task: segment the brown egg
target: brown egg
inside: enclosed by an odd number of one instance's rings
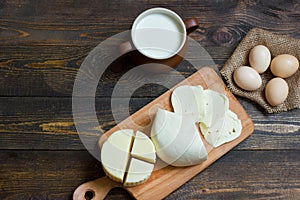
[[[299,67],[299,62],[297,58],[291,55],[287,54],[284,54],[276,56],[273,60],[272,60],[270,68],[273,74],[276,76],[283,78],[287,78],[294,74],[298,69]]]
[[[262,45],[258,45],[251,49],[251,50],[249,54],[249,60],[250,66],[254,69],[260,74],[266,71],[268,68],[270,64],[271,58],[271,54],[269,50],[266,46]]]
[[[287,82],[283,79],[278,77],[270,80],[267,84],[265,88],[265,96],[267,100],[270,105],[275,106],[282,104],[286,99],[288,95],[289,89]]]
[[[257,89],[261,86],[262,82],[262,80],[260,76],[257,71],[250,67],[246,66],[241,66],[234,71],[233,78],[236,84],[241,88],[248,91],[252,91]]]

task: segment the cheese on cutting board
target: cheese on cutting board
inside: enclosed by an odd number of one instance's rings
[[[210,127],[220,119],[224,117],[226,112],[229,110],[229,102],[228,98],[224,95],[214,91],[208,89],[203,91],[204,95],[203,94],[204,102],[204,107],[202,108],[204,113],[204,117],[199,121],[203,123],[208,127]]]
[[[103,145],[101,151],[101,160],[103,168],[106,174],[112,179],[118,182],[123,182],[123,180],[126,170],[127,164],[129,160],[130,156],[130,150],[134,134],[133,130],[129,129],[123,129],[125,130],[120,130],[115,132],[111,135],[108,138]]]
[[[191,86],[193,87],[186,85],[178,87],[172,92],[171,98],[171,102],[173,107],[174,112],[179,114],[188,115],[188,116],[193,118],[197,122],[201,120],[204,116],[204,111],[205,110],[201,109],[204,105],[204,101],[202,90],[203,92],[203,88],[200,86]],[[191,99],[195,99],[192,102]]]
[[[151,163],[155,163],[156,158],[155,149],[155,148],[150,138],[143,133],[137,130],[131,152],[131,156],[136,158],[144,160]]]
[[[133,158],[132,158],[130,162],[127,174],[125,179],[124,186],[134,186],[143,183],[150,177],[154,167],[154,164],[146,162]]]
[[[219,120],[211,127],[207,127],[204,123],[200,123],[200,127],[201,131],[205,138],[207,142],[213,146],[213,147],[217,147],[227,142],[229,142],[237,138],[241,134],[242,128],[241,122],[238,118],[236,114],[229,110],[223,118]]]
[[[124,183],[124,186],[132,186],[137,185],[146,181],[150,176],[152,172],[156,158],[155,149],[153,144],[151,140],[143,133],[139,131],[134,136],[134,131],[130,129],[122,129],[124,130],[119,130],[111,134],[108,138],[103,144],[101,150],[101,160],[104,171],[108,177],[115,181],[119,182]]]
[[[225,114],[229,108],[229,102],[228,98],[224,95],[214,91],[208,89],[204,91],[201,86],[191,86],[186,85],[176,88],[173,92],[171,98],[171,102],[175,113],[176,113],[192,117],[195,122],[201,122],[205,123],[209,128],[214,122],[220,118],[224,117]]]
[[[151,139],[143,133],[138,130],[134,135],[134,131],[130,129],[120,130],[115,132],[104,142],[101,152],[102,165],[105,172],[110,178],[116,181],[121,182],[126,186],[134,186],[144,182],[150,177],[153,170],[156,159],[156,153],[165,163],[178,167],[195,165],[207,160],[208,154],[199,132],[198,125],[206,141],[214,147],[217,147],[227,142],[234,140],[241,134],[242,128],[241,122],[238,118],[236,114],[229,110],[229,100],[225,95],[208,89],[204,91],[201,86],[189,86],[185,85],[177,88],[172,92],[171,101],[175,112],[168,111],[158,108],[151,130]]]
[[[201,131],[205,138],[208,143],[215,147],[219,146],[224,143],[231,141],[237,138],[241,133],[242,127],[241,122],[236,115],[236,114],[229,110],[229,101],[227,97],[222,94],[209,89],[203,90],[202,86],[180,86],[174,90],[171,99],[172,105],[175,113],[178,113],[187,116],[192,116],[195,122],[199,122],[200,127]]]
[[[156,148],[157,155],[165,162],[171,165],[176,166],[188,166],[197,164],[202,162],[207,159],[207,152],[199,133],[193,118],[192,118],[164,110],[159,108],[157,112],[152,126],[151,133],[151,138]]]

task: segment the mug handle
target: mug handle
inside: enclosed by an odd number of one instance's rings
[[[197,19],[193,17],[194,18],[191,18],[184,20],[185,28],[186,26],[187,35],[188,35],[193,32],[198,28],[199,28],[199,23]]]

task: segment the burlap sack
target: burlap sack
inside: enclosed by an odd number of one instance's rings
[[[240,96],[245,97],[257,103],[263,107],[268,113],[275,113],[289,110],[297,108],[300,108],[300,68],[296,73],[290,77],[285,79],[287,81],[289,88],[289,93],[287,98],[284,103],[278,106],[273,106],[269,105],[265,98],[265,86],[268,81],[274,77],[269,68],[265,73],[261,74],[262,80],[262,86],[258,90],[250,92],[251,91],[246,91],[238,87],[233,80],[233,71],[237,68],[244,65],[249,66],[248,56],[251,49],[255,46],[261,44],[266,46],[270,51],[273,59],[276,55],[285,54],[289,54],[295,56],[299,61],[300,55],[300,40],[286,36],[277,34],[274,34],[264,30],[256,28],[250,30],[235,50],[232,55],[228,60],[223,67],[220,72],[225,79],[227,83],[228,88],[235,94]]]

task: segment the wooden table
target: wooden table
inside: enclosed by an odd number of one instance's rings
[[[139,13],[148,8],[160,6],[172,9],[184,18],[196,16],[200,22],[200,28],[190,36],[198,41],[210,53],[218,68],[222,67],[240,41],[251,28],[256,27],[300,38],[300,1],[220,1],[216,0],[207,2],[197,1],[182,2],[172,1],[167,2],[157,1],[66,1],[62,0],[50,1],[32,1],[12,0],[10,1],[0,1],[0,130],[0,199],[70,199],[75,188],[82,183],[103,176],[101,164],[86,151],[77,134],[72,117],[72,89],[76,74],[83,60],[92,49],[108,37],[129,29],[133,20]],[[300,195],[300,109],[278,114],[267,114],[257,105],[240,97],[239,100],[252,118],[255,124],[255,130],[251,137],[166,198],[169,199],[299,199]],[[101,117],[101,130],[107,130],[115,124],[110,108],[110,97],[115,83],[122,74],[108,71],[99,84],[96,102],[97,115]],[[163,93],[166,88],[149,84],[137,90],[131,100],[130,109],[132,113]],[[106,199],[130,199],[129,195],[122,189],[113,189]],[[185,62],[176,69],[187,77],[194,72]]]

